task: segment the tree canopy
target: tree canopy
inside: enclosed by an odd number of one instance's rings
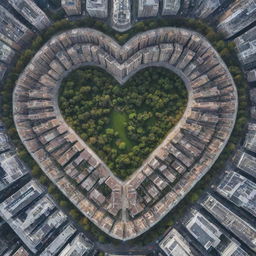
[[[138,73],[122,86],[112,77],[104,71],[98,68],[86,67],[75,71],[66,78],[62,85],[59,96],[59,103],[61,111],[65,119],[73,128],[107,164],[116,175],[123,179],[132,174],[133,171],[141,165],[143,161],[165,137],[170,129],[174,126],[181,117],[185,109],[187,101],[187,92],[182,80],[175,74],[165,68],[155,67],[146,68]]]

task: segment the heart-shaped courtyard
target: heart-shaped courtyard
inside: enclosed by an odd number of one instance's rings
[[[106,72],[102,70],[93,68],[85,68],[72,72],[61,85],[59,96],[59,104],[62,115],[67,122],[78,134],[100,157],[108,166],[114,174],[122,179],[129,177],[133,171],[137,169],[157,145],[161,143],[167,134],[181,118],[186,108],[187,102],[187,90],[182,80],[174,73],[167,69],[156,67],[151,67],[139,72],[122,85]]]
[[[127,240],[137,237],[152,227],[177,205],[182,198],[194,187],[212,166],[226,145],[235,123],[238,103],[235,84],[226,66],[218,54],[204,37],[192,31],[176,28],[163,28],[140,33],[122,46],[109,37],[98,31],[86,28],[68,30],[52,38],[42,47],[30,62],[18,79],[13,95],[13,112],[16,128],[24,145],[48,177],[77,208],[83,214],[110,236],[122,240]],[[163,120],[163,126],[170,121],[157,139],[152,152],[146,150],[145,161],[127,163],[127,176],[137,163],[141,164],[125,182],[116,177],[106,163],[111,167],[115,164],[96,154],[97,150],[114,150],[117,145],[120,150],[129,149],[128,140],[125,145],[124,137],[105,144],[104,137],[93,137],[90,133],[104,128],[108,136],[115,136],[115,129],[106,126],[98,117],[96,125],[88,126],[87,105],[95,116],[104,110],[104,104],[113,103],[116,92],[103,99],[97,100],[102,94],[95,95],[96,108],[88,102],[83,106],[83,96],[89,89],[85,86],[78,89],[74,86],[77,92],[71,102],[65,101],[62,112],[74,116],[66,121],[62,116],[58,103],[59,89],[65,78],[68,84],[68,74],[82,66],[96,66],[110,73],[121,85],[112,85],[117,91],[125,90],[125,82],[141,70],[152,66],[149,76],[154,76],[155,66],[169,69],[167,77],[173,72],[181,78],[185,84],[188,94],[187,106],[182,116],[172,129],[172,119]],[[170,106],[164,105],[162,111],[152,119],[143,106],[136,114],[146,121],[144,128],[137,127],[136,133],[131,132],[130,137],[142,133],[150,123],[159,121],[162,114],[166,111],[166,117],[170,119]],[[123,116],[122,108],[128,95],[121,94],[116,100],[122,105],[116,105],[112,112],[106,107],[108,114],[129,120],[134,118],[134,113],[128,111]],[[132,99],[135,105],[145,93],[149,97],[152,86],[144,92],[139,93],[143,82],[149,81],[148,78],[135,84],[138,93]],[[160,90],[155,105],[174,98],[173,92],[165,98]],[[149,133],[142,141],[148,149],[153,135]],[[82,114],[78,116],[79,107],[71,104],[81,101]],[[103,139],[102,147],[96,150],[93,145]],[[73,123],[74,128],[78,127],[79,136],[68,123]],[[80,134],[80,123],[85,132]],[[105,77],[99,74],[99,81]],[[152,125],[153,130],[160,127]],[[127,126],[127,131],[134,129]],[[69,92],[64,89],[64,95]]]

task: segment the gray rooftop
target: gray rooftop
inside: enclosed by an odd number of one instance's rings
[[[217,188],[217,191],[223,196],[232,202],[239,207],[242,207],[256,217],[256,184],[239,174],[232,171],[228,171],[224,178],[223,177],[222,181]]]

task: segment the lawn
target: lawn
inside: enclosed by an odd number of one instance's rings
[[[126,113],[115,111],[117,110],[113,110],[111,113],[110,118],[110,123],[109,128],[111,128],[118,132],[118,137],[119,137],[121,141],[125,142],[126,146],[126,150],[128,151],[133,147],[133,143],[132,142],[128,137],[126,129],[126,125],[128,120],[128,117]]]

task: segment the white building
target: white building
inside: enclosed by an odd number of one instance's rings
[[[165,237],[161,242],[160,244],[159,244],[161,248],[166,254],[167,255],[178,256],[182,255],[183,256],[195,256],[195,254],[191,251],[191,247],[187,241],[185,239],[176,229],[172,229]]]

